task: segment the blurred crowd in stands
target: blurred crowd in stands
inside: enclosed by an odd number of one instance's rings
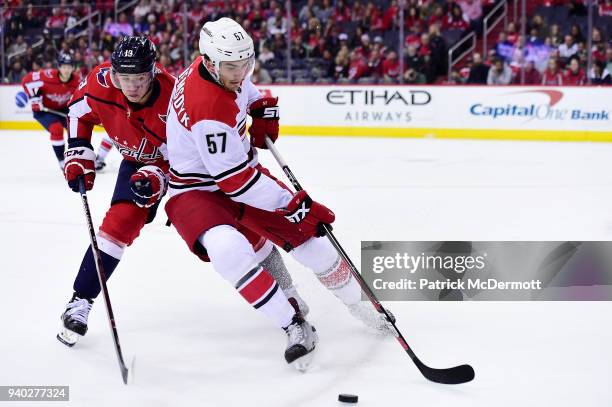
[[[288,2],[275,0],[229,1],[199,0],[186,2],[176,1],[141,0],[137,2],[117,2],[126,8],[116,13],[114,0],[98,0],[88,3],[77,0],[35,1],[5,0],[3,10],[4,52],[6,67],[3,83],[17,83],[28,71],[53,67],[59,51],[72,53],[80,71],[85,75],[91,67],[109,59],[115,43],[123,35],[148,35],[157,46],[160,63],[176,76],[197,55],[199,30],[205,21],[227,16],[237,20],[254,38],[257,61],[252,81],[260,83],[407,83],[412,84],[447,83],[448,48],[472,31],[482,36],[484,16],[502,0],[406,0],[402,25],[398,0],[291,0],[291,11],[287,10]],[[587,35],[587,10],[583,0],[529,0],[537,6],[529,17],[525,36],[521,35],[519,23],[510,20],[506,29],[494,31],[497,40],[486,55],[475,52],[460,62],[452,72],[450,83],[503,85],[519,83],[553,85],[610,84],[612,68],[612,0],[599,0],[594,10],[595,20],[589,50]],[[404,31],[404,42],[399,44],[400,23]],[[593,68],[587,72],[590,50]],[[87,17],[91,11],[91,26]]]

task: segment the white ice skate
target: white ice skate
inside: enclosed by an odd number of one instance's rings
[[[313,352],[318,341],[318,337],[316,333],[316,329],[307,322],[303,318],[300,314],[296,314],[293,318],[292,322],[285,330],[288,337],[288,343],[285,352],[285,358],[287,362],[298,370],[303,372],[308,369],[313,357]]]
[[[79,298],[75,293],[70,301],[67,305],[65,310],[61,317],[62,323],[62,327],[60,331],[57,335],[58,340],[67,346],[71,347],[75,345],[81,337],[85,335],[88,328],[87,323],[88,319],[88,315],[91,309],[93,303],[93,299]]]

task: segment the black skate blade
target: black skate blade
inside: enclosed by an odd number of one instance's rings
[[[76,343],[77,342],[72,343],[68,342],[61,337],[60,334],[57,334],[56,337],[60,342],[69,347],[73,347]]]
[[[309,351],[302,345],[297,344],[293,346],[285,351],[285,358],[288,364],[295,368],[299,371],[303,372],[307,370],[313,358],[314,352],[316,346]]]
[[[68,329],[66,327],[62,327],[61,331],[55,336],[60,342],[69,347],[73,347],[83,336],[78,333]]]
[[[310,352],[302,345],[298,344],[288,348],[285,352],[285,358],[287,362],[287,363],[291,364],[292,363],[296,360],[308,354]]]

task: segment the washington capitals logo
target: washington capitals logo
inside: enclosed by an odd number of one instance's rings
[[[109,86],[106,79],[106,76],[107,72],[111,69],[107,68],[103,68],[102,67],[96,76],[98,81],[100,85],[106,88],[109,88]]]

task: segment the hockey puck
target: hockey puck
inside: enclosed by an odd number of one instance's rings
[[[357,403],[358,401],[358,397],[357,395],[349,394],[339,394],[338,397],[338,401],[346,403]]]

